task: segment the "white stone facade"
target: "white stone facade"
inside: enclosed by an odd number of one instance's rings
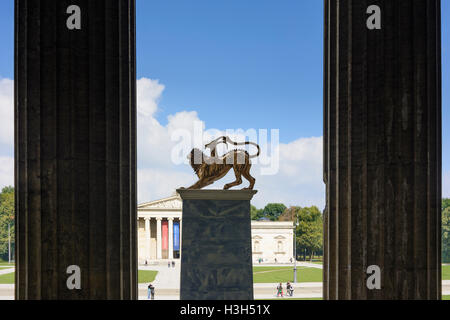
[[[262,263],[293,263],[293,235],[294,237],[293,229],[294,227],[293,222],[276,222],[256,221],[252,221],[252,251],[254,264],[259,264],[260,258]]]
[[[179,259],[181,254],[174,246],[174,225],[178,224],[180,229],[179,244],[181,249],[182,211],[182,202],[178,195],[169,198],[145,203],[138,206],[138,260],[139,264],[149,263],[152,261]],[[165,226],[167,230],[165,234],[164,230]],[[164,248],[165,244],[167,248]]]
[[[173,260],[180,259],[181,253],[182,211],[182,199],[177,195],[165,199],[144,203],[138,206],[138,258],[139,264],[151,263],[155,261]],[[253,260],[254,264],[258,264],[261,258],[263,263],[288,263],[293,261],[293,222],[268,222],[252,221],[252,242]]]

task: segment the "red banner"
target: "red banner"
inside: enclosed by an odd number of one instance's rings
[[[162,221],[162,250],[168,250],[168,221]]]

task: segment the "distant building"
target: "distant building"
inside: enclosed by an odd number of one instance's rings
[[[293,262],[293,231],[294,226],[292,222],[255,221],[252,221],[252,252],[254,264],[259,263],[260,259],[264,263],[286,263]]]
[[[141,204],[138,207],[138,259],[140,264],[150,263],[155,261],[172,260],[180,259],[181,255],[182,211],[182,200],[177,194],[171,197]],[[293,257],[293,222],[252,221],[252,247],[253,263],[257,265],[260,261],[263,263],[288,263],[292,261]]]

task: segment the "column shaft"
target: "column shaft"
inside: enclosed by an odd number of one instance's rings
[[[440,223],[441,191],[441,86],[440,0],[399,0],[395,1],[343,0],[325,0],[325,108],[324,179],[327,186],[327,204],[325,212],[325,235],[324,298],[329,299],[439,299],[441,295]],[[381,290],[367,288],[367,268],[373,265],[381,267]],[[367,13],[368,7],[375,4],[381,9],[381,29],[369,30],[366,23],[371,14]]]
[[[173,254],[173,220],[174,220],[173,218],[169,218],[169,226],[168,230],[169,234],[169,248],[168,257],[169,259],[173,259],[174,255]]]
[[[180,254],[180,259],[181,261],[182,247],[182,219],[180,216],[179,221],[180,236],[179,234],[180,241],[180,249],[179,256]]]
[[[15,0],[16,21],[15,48],[15,107],[16,215],[17,234],[16,243],[16,299],[135,299],[137,295],[136,165],[135,42],[135,0],[95,1],[79,0],[75,3],[80,9],[81,29],[68,29],[67,20],[77,11],[66,12],[73,2],[65,0]],[[67,268],[73,265],[79,266],[81,273],[81,290],[69,290],[66,284],[68,277]]]
[[[151,255],[150,250],[151,252],[151,227],[150,229],[151,223],[151,218],[145,218],[145,243],[146,253],[145,258],[148,262],[150,259]]]
[[[156,233],[157,237],[157,258],[158,260],[162,259],[162,218],[157,218],[157,229]]]

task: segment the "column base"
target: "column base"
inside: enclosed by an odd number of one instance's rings
[[[210,190],[177,190],[183,200],[183,222],[180,296],[181,300],[254,300],[253,283],[251,240],[250,201],[257,191],[245,190],[240,191]]]

